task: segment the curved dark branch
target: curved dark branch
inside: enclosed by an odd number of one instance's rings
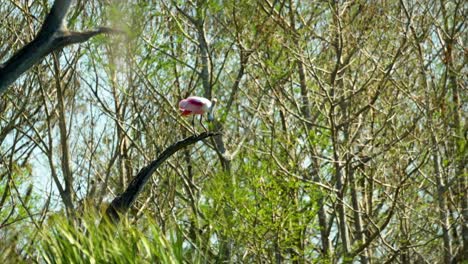
[[[179,150],[185,147],[209,137],[215,136],[221,134],[218,132],[205,132],[198,135],[194,135],[177,142],[166,149],[161,153],[157,159],[152,161],[149,165],[141,169],[131,182],[125,191],[114,199],[106,210],[106,215],[113,224],[120,222],[120,214],[126,213],[130,208],[152,175],[162,163]]]

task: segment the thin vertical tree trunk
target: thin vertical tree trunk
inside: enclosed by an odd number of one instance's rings
[[[425,86],[426,108],[427,128],[430,132],[431,153],[436,183],[437,192],[437,196],[439,214],[443,237],[444,251],[444,263],[450,264],[452,260],[452,241],[449,230],[450,226],[447,202],[445,195],[447,187],[442,175],[441,166],[441,159],[439,153],[439,145],[434,129],[432,105],[430,91],[431,93],[430,85],[428,82],[425,71],[422,49],[418,43],[417,49],[418,48],[420,64],[420,72],[421,82],[424,88]]]
[[[211,77],[212,73],[211,62],[209,51],[209,43],[207,42],[205,24],[204,16],[206,11],[201,9],[203,8],[199,6],[197,8],[197,19],[193,21],[197,29],[199,50],[200,50],[201,66],[202,67],[200,77],[201,78],[204,91],[204,96],[209,99],[213,98],[212,94]],[[222,165],[223,170],[226,175],[231,176],[231,161],[226,155],[227,151],[225,145],[222,134],[214,136],[213,140],[215,144],[217,153]],[[229,238],[221,237],[220,240],[220,247],[218,261],[225,262],[229,262],[231,258],[232,242]],[[232,219],[232,211],[226,206],[223,211],[226,219]],[[222,130],[222,125],[219,121],[215,120],[213,122],[215,131],[219,131]],[[230,181],[226,181],[226,190],[230,193],[231,183]]]
[[[359,206],[358,196],[357,194],[358,190],[353,167],[348,161],[346,165],[347,175],[348,176],[351,188],[350,187],[354,219],[354,224],[356,240],[363,244],[366,242],[363,234],[364,230],[362,225],[361,210]],[[366,248],[360,256],[362,264],[366,264],[370,262]]]
[[[329,237],[327,217],[326,212],[325,205],[323,197],[320,197],[317,202],[318,210],[318,216],[321,240],[322,249],[321,249],[323,256],[332,255],[332,248],[331,243]],[[313,122],[312,117],[310,110],[311,106],[308,96],[308,90],[306,82],[306,77],[304,67],[302,60],[297,61],[298,66],[299,78],[300,82],[302,103],[301,111],[303,115],[308,121]],[[320,182],[320,176],[319,178],[320,169],[318,160],[315,158],[313,158],[314,169],[311,173],[312,175],[312,179],[316,182]],[[313,129],[311,123],[306,123],[305,125],[309,131]],[[314,152],[311,156],[316,156]],[[315,147],[311,146],[313,148]]]
[[[198,36],[198,43],[200,51],[201,63],[202,63],[201,78],[203,84],[204,92],[204,96],[209,99],[213,98],[212,97],[211,76],[211,62],[209,53],[209,49],[206,37],[205,24],[203,19],[199,19],[197,22]]]
[[[439,215],[441,223],[443,235],[444,247],[444,259],[446,264],[452,263],[452,241],[449,230],[450,226],[449,218],[449,214],[447,205],[447,201],[445,196],[447,187],[442,175],[441,168],[438,143],[436,137],[432,131],[431,134],[432,154],[433,164],[437,186],[437,197],[439,208]],[[429,129],[432,130],[431,124],[429,124]]]
[[[65,188],[64,189],[64,203],[66,207],[67,213],[71,216],[73,216],[74,209],[73,203],[74,199],[73,178],[71,167],[70,158],[70,154],[68,138],[66,119],[65,99],[64,92],[65,87],[64,87],[62,82],[61,77],[60,65],[57,53],[53,53],[53,60],[55,73],[54,74],[56,85],[57,95],[58,111],[59,131],[60,135],[61,159],[61,168],[62,170]]]
[[[452,102],[453,130],[453,140],[455,151],[455,176],[457,180],[460,193],[462,217],[462,237],[462,241],[463,247],[460,252],[462,252],[458,258],[463,259],[468,259],[468,182],[467,184],[466,169],[467,159],[464,153],[464,134],[462,126],[462,113],[461,115],[462,107],[460,101],[460,94],[456,71],[453,61],[453,39],[449,38],[444,38],[445,60],[445,66],[446,76],[448,76],[448,88],[452,90]]]
[[[449,211],[448,213],[447,201],[445,196],[447,187],[442,175],[441,160],[439,153],[439,148],[440,148],[435,131],[435,125],[433,122],[433,107],[432,98],[439,95],[430,94],[433,90],[428,79],[429,78],[427,73],[424,59],[425,55],[417,34],[413,26],[409,27],[413,36],[414,42],[416,49],[419,66],[419,74],[421,87],[423,87],[425,92],[425,107],[426,127],[429,131],[432,161],[437,191],[436,189],[436,198],[438,202],[438,207],[443,239],[444,262],[448,264],[452,262],[453,257],[452,252],[452,241],[449,230],[450,226]],[[409,22],[413,19],[401,0],[401,4],[404,9],[406,15]]]
[[[328,116],[331,129],[331,137],[333,149],[334,170],[334,177],[336,181],[336,188],[338,191],[337,199],[338,198],[337,204],[338,220],[339,231],[342,243],[342,256],[345,262],[350,252],[350,241],[347,223],[347,216],[345,206],[344,207],[345,199],[346,187],[344,183],[344,178],[339,153],[340,147],[337,124],[336,106],[338,95],[336,81],[340,79],[337,76],[342,63],[343,46],[342,31],[341,23],[339,19],[340,11],[339,3],[334,1],[330,1],[333,13],[332,18],[333,24],[335,28],[333,44],[336,56],[334,68],[330,75],[330,108]]]
[[[117,66],[113,49],[108,49],[107,51],[109,55],[109,61],[112,66],[110,68],[110,78],[113,98],[114,102],[115,120],[114,120],[116,129],[117,139],[117,144],[118,148],[117,150],[119,178],[119,191],[123,191],[127,187],[131,177],[132,172],[128,155],[129,147],[128,138],[125,129],[124,125],[125,125],[124,119],[125,113],[125,103],[124,99],[120,96],[118,87],[117,75],[115,70]],[[132,88],[131,84],[127,85]],[[132,80],[128,79],[129,83]]]

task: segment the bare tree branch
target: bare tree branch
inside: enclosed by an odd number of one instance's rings
[[[34,65],[38,63],[47,55],[51,52],[72,44],[84,42],[96,35],[100,34],[123,33],[122,31],[110,29],[111,28],[102,27],[92,31],[78,32],[69,32],[64,25],[64,20],[72,0],[56,0],[50,12],[47,16],[37,36],[29,43],[22,48],[3,64],[0,65],[0,95],[4,93],[10,85],[24,73]]]

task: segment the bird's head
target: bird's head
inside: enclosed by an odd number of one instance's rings
[[[208,121],[212,122],[214,119],[214,109],[216,105],[217,101],[216,97],[215,99],[214,97],[211,101],[211,106],[208,113]]]

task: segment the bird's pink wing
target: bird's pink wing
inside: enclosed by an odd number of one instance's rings
[[[206,105],[202,101],[197,99],[197,98],[190,97],[186,99],[184,104],[183,105],[183,110],[186,110],[190,111],[194,114],[204,114],[204,105]]]
[[[185,115],[194,114],[203,114],[207,112],[209,107],[210,107],[211,103],[208,99],[201,97],[195,96],[191,96],[186,99],[184,99],[179,102],[179,106],[180,110],[185,111],[181,114]]]
[[[194,97],[190,97],[186,99],[188,103],[192,104],[196,106],[202,106],[206,104],[205,99],[207,102],[207,99],[193,96]]]

